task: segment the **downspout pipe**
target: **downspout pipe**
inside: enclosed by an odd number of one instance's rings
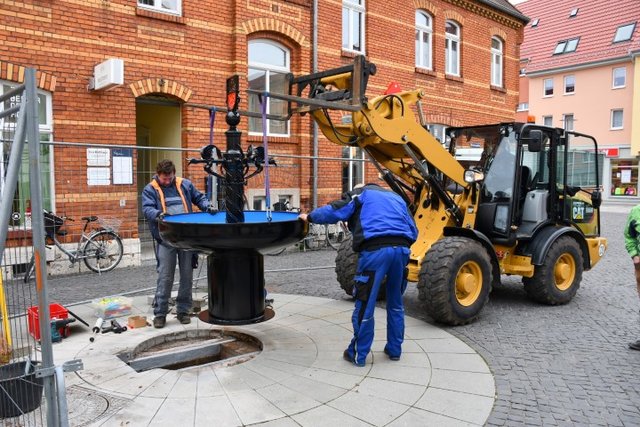
[[[314,119],[312,122],[312,137],[313,155],[312,178],[312,208],[315,209],[318,205],[318,157],[319,153],[318,138],[318,126]],[[318,0],[313,0],[312,13],[312,72],[315,73],[318,71],[318,47],[317,49],[318,41]]]

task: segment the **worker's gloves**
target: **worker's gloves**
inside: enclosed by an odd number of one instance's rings
[[[157,220],[159,222],[165,218],[166,214],[163,212],[161,212],[157,217],[156,221]]]
[[[209,205],[206,210],[206,212],[213,214],[217,213],[219,211],[213,205]]]

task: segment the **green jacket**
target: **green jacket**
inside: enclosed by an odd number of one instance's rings
[[[624,230],[625,246],[628,253],[632,257],[640,255],[640,204],[632,208],[628,216]]]

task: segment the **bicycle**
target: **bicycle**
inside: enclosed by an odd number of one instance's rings
[[[326,241],[334,250],[338,250],[342,243],[351,235],[351,231],[349,230],[348,225],[345,221],[339,221],[335,224],[326,225]]]
[[[84,261],[87,268],[94,272],[99,273],[111,271],[119,264],[123,256],[123,245],[121,237],[116,232],[117,225],[107,224],[106,219],[101,219],[96,216],[89,216],[80,218],[85,221],[80,239],[75,250],[66,250],[56,236],[63,236],[68,233],[61,229],[66,221],[75,221],[68,217],[60,217],[45,210],[44,217],[46,238],[54,243],[69,259],[72,266],[77,262]],[[35,259],[33,254],[27,267],[24,278],[25,283],[31,279],[35,270]],[[89,224],[97,221],[102,226],[87,233]]]
[[[309,224],[309,232],[302,242],[304,250],[314,250],[324,248],[328,246],[335,250],[339,248],[343,241],[349,237],[351,233],[346,222],[342,221],[332,224]],[[291,207],[290,202],[287,201],[283,202],[278,202],[273,205],[273,212],[283,211],[290,212],[300,212],[300,209]],[[287,248],[281,248],[267,254],[270,255],[281,255]]]

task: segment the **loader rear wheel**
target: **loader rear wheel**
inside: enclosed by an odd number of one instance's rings
[[[350,234],[339,246],[335,260],[336,265],[335,270],[338,282],[347,295],[353,296],[354,277],[356,273],[358,262],[358,253],[352,249],[353,238]],[[378,301],[386,299],[386,291],[385,282],[384,280],[379,290],[377,299]]]
[[[529,278],[523,278],[524,288],[530,298],[543,304],[554,305],[566,304],[574,297],[579,288],[583,271],[583,257],[578,241],[568,236],[559,238],[550,248],[542,265],[536,267],[533,277]]]
[[[490,259],[485,249],[480,243],[468,238],[454,236],[444,238],[434,243],[427,253],[421,267],[418,285],[421,299],[425,300],[428,314],[438,322],[450,325],[461,325],[469,323],[475,320],[486,303],[491,292],[492,274],[492,268]]]

